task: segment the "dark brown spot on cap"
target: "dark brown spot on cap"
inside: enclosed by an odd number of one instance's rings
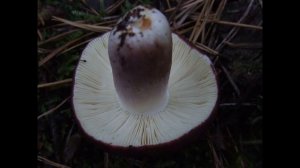
[[[141,11],[143,11],[146,9],[142,8],[135,8],[126,14],[124,18],[117,24],[116,28],[113,33],[114,36],[116,33],[117,32],[121,32],[120,36],[119,34],[120,43],[117,50],[121,50],[119,49],[124,45],[126,38],[127,34],[129,37],[133,37],[135,34],[129,30],[127,28],[128,25],[132,23],[130,20],[131,16],[133,18],[138,18],[145,17],[141,15]],[[149,23],[145,23],[144,27],[145,26],[147,27]]]
[[[131,17],[135,17],[140,18],[141,16],[140,12],[145,10],[142,8],[137,8],[135,9],[134,9],[126,14],[122,21],[117,24],[116,29],[114,32],[114,36],[116,32],[119,31],[126,30],[127,25],[130,24],[130,21],[129,21]]]
[[[144,36],[143,33],[144,32],[139,32],[139,33],[141,36],[142,38]]]
[[[131,38],[132,37],[136,34],[132,32],[128,32],[128,34]]]
[[[129,13],[130,16],[140,18],[141,16],[140,12],[145,10],[143,9],[145,8],[137,8],[133,10]]]
[[[119,51],[122,46],[124,45],[126,38],[127,33],[123,33],[119,36],[120,42],[120,43],[117,49]]]
[[[122,46],[124,45],[126,38],[126,36],[132,37],[136,34],[132,32],[130,32],[124,31],[126,32],[122,32],[119,37],[120,41],[120,43],[117,50],[119,51]]]

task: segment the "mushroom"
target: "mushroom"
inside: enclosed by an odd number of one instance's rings
[[[169,145],[177,146],[201,131],[211,117],[217,102],[218,94],[217,80],[213,65],[208,57],[170,30],[169,24],[165,16],[158,9],[141,6],[137,6],[130,11],[119,21],[114,29],[91,41],[84,50],[75,72],[72,98],[75,117],[80,127],[87,136],[108,150],[120,152],[149,152],[154,149],[171,149]]]

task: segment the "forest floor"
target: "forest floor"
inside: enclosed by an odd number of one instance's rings
[[[121,167],[188,168],[204,167],[227,168],[262,168],[262,124],[263,120],[262,62],[263,57],[262,48],[262,11],[263,7],[262,0],[164,0],[158,1],[152,0],[44,0],[38,0],[38,23],[37,27],[38,41],[38,112],[37,116],[38,122],[38,142],[37,146],[38,154],[38,167],[44,168],[55,167],[92,168],[97,167],[121,168]],[[72,111],[71,102],[72,77],[82,51],[89,41],[112,29],[121,16],[138,4],[151,5],[164,13],[169,20],[172,30],[186,38],[198,48],[205,51],[213,62],[217,72],[219,80],[220,96],[217,114],[210,126],[205,139],[201,139],[177,154],[173,157],[156,159],[149,161],[143,161],[115,154],[107,153],[82,136],[75,122]]]

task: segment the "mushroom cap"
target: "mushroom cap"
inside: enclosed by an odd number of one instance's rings
[[[118,101],[108,54],[108,42],[110,31],[91,41],[84,50],[77,66],[74,78],[73,95],[72,99],[75,117],[80,127],[85,134],[95,142],[101,145],[110,151],[121,152],[149,152],[154,149],[161,149],[174,144],[175,146],[181,142],[185,141],[189,135],[194,134],[202,130],[214,111],[218,98],[218,89],[215,71],[209,58],[187,43],[176,34],[172,33],[173,46],[172,55],[172,63],[168,86],[169,92],[169,100],[165,109],[159,113],[146,115],[135,115],[124,110]]]

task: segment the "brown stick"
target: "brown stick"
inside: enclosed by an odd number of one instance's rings
[[[196,5],[189,8],[187,8],[183,10],[177,15],[175,17],[177,27],[179,25],[185,24],[184,21],[190,17],[190,15],[200,8],[202,5],[203,7],[203,3],[198,3],[200,4],[196,4]],[[190,21],[193,22],[195,21]],[[180,21],[177,21],[178,20]]]
[[[227,132],[232,141],[232,143],[237,154],[240,155],[240,152],[238,147],[233,137],[228,128],[227,126],[226,128]],[[239,167],[244,168],[245,168],[245,164],[242,158],[240,160],[241,166]]]
[[[114,20],[110,20],[104,21],[96,24],[94,24],[98,26],[107,24],[108,25],[113,24],[117,24],[115,23],[119,20],[115,19],[112,19]]]
[[[194,44],[197,46],[195,47],[201,48],[199,49],[205,50],[205,51],[210,53],[214,55],[218,55],[219,53],[216,51],[208,47],[203,44],[199,43]]]
[[[68,26],[68,24],[64,23],[58,23],[56,24],[44,27],[40,28],[43,29],[47,29],[60,27],[64,26]],[[82,20],[78,20],[73,22],[80,23],[84,23],[87,21]]]
[[[208,144],[211,150],[213,156],[215,167],[216,168],[222,168],[223,166],[222,167],[223,163],[222,165],[222,160],[219,158],[217,153],[213,145],[210,141],[211,140],[208,140]]]
[[[203,18],[203,16],[205,13],[206,11],[204,10],[208,7],[210,0],[206,0],[204,3],[204,5],[197,19],[196,23],[192,32],[190,36],[189,41],[192,41],[190,42],[195,43],[198,38],[199,34],[200,34],[199,29],[199,27],[203,27],[201,25],[201,18]],[[198,35],[196,35],[197,33]]]
[[[37,29],[37,33],[41,41],[42,39],[43,41],[43,37],[40,31],[38,30]]]
[[[261,140],[251,140],[249,141],[241,141],[240,143],[244,145],[260,145],[264,142]]]
[[[173,12],[169,18],[170,23],[171,22],[174,22],[176,13],[180,8],[180,7],[182,4],[183,0],[180,0],[176,7],[174,12]]]
[[[246,28],[249,28],[259,30],[263,30],[263,27],[261,26],[252,25],[240,23],[226,21],[216,20],[207,19],[207,22],[211,22],[225,25],[234,26]],[[200,20],[205,20],[203,19],[202,19]]]
[[[119,0],[119,1],[115,3],[108,7],[105,11],[108,15],[109,14],[116,10],[121,4],[122,6],[122,3],[126,0]]]
[[[89,39],[87,40],[86,40],[71,47],[61,52],[61,54],[63,54],[73,49],[82,45],[91,41],[92,40],[94,39]]]
[[[72,79],[70,78],[68,79],[66,79],[58,81],[48,83],[40,84],[39,83],[38,88],[43,88],[48,87],[55,86],[68,83],[72,82]]]
[[[260,43],[235,43],[227,42],[227,41],[223,43],[229,46],[229,47],[236,48],[262,48],[262,44]]]
[[[206,42],[207,46],[212,48],[213,47],[212,45],[215,39],[216,40],[217,38],[215,34],[216,32],[216,28],[215,23],[214,25],[213,23],[209,25],[207,33],[205,35],[204,39],[208,41],[203,41],[202,43]],[[219,20],[224,9],[227,2],[227,0],[222,0],[219,5],[216,12],[212,15],[212,18],[215,20]],[[209,19],[210,18],[208,18],[207,23]]]
[[[177,26],[172,28],[171,27],[172,31],[178,30],[186,26],[194,23],[194,21],[190,21],[186,22],[182,24],[179,26]],[[193,28],[193,27],[192,26],[192,28]]]
[[[55,107],[42,114],[37,117],[38,120],[43,117],[51,113],[52,113],[59,108],[70,99],[71,96],[68,97]]]
[[[205,12],[204,17],[204,21],[203,19],[200,27],[200,30],[198,31],[199,35],[198,33],[197,36],[202,35],[201,38],[201,43],[204,43],[205,39],[205,34],[209,34],[206,27],[207,21],[209,19],[209,15],[212,9],[213,3],[214,5],[214,0],[212,0],[210,3],[209,7],[208,8]]]
[[[231,41],[232,38],[236,35],[238,30],[239,30],[239,29],[235,27],[231,29],[231,30],[218,46],[215,49],[215,50],[220,51],[220,49],[224,46],[224,42],[227,41]],[[238,23],[241,23],[243,20],[244,22],[244,20],[250,11],[251,8],[253,4],[254,0],[251,0],[246,10],[243,15],[239,20]]]
[[[72,30],[65,32],[52,37],[47,39],[47,40],[42,41],[38,42],[38,46],[39,46],[52,41],[60,38],[64,36],[72,33],[76,31],[79,31],[77,30]]]
[[[169,0],[166,0],[168,8],[168,9],[172,7],[171,6]]]
[[[58,21],[63,22],[69,25],[83,29],[96,32],[104,32],[108,31],[112,29],[111,27],[103,26],[90,25],[88,24],[78,23],[71,21],[61,18],[53,16],[53,19]]]
[[[49,165],[59,168],[71,168],[71,167],[60,164],[52,161],[41,156],[39,156],[38,155],[37,160]]]
[[[71,41],[60,47],[56,49],[44,58],[38,63],[38,67],[41,67],[43,65],[55,56],[57,55],[64,50],[69,46],[86,37],[94,33],[95,32],[90,32],[92,33],[88,33],[84,35],[77,39]]]
[[[218,106],[222,107],[225,106],[236,106],[240,105],[245,106],[256,106],[256,104],[250,103],[244,103],[238,104],[240,103],[222,103]]]
[[[184,34],[192,30],[193,28],[194,27],[191,27],[187,28],[178,32],[180,34]]]
[[[104,168],[108,168],[109,166],[109,156],[107,152],[105,152],[104,155]]]
[[[39,48],[38,49],[38,53],[45,54],[51,52],[49,49]]]
[[[229,81],[232,85],[238,96],[240,96],[240,91],[236,84],[235,83],[227,69],[222,65],[221,67],[223,71],[226,75]]]

